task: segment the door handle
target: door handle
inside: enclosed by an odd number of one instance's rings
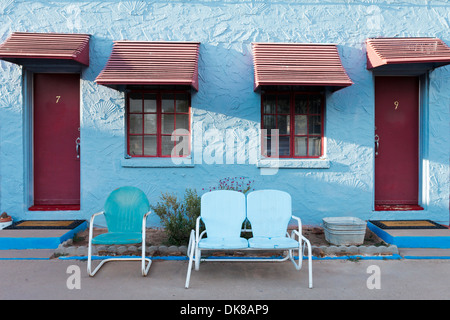
[[[381,139],[379,137],[376,133],[375,135],[375,156],[379,155],[378,154],[378,152],[380,144],[379,140]]]
[[[76,149],[77,159],[81,158],[80,157],[80,138],[79,136],[76,140]]]

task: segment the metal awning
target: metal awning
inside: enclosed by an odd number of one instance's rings
[[[412,37],[408,38],[372,38],[366,40],[367,54],[367,68],[368,70],[390,65],[409,64],[421,64],[428,69],[431,69],[445,65],[450,64],[450,48],[441,40],[437,38]]]
[[[198,59],[200,42],[163,42],[141,41],[115,41],[112,52],[106,66],[96,79],[96,83],[115,88],[121,85],[189,85],[198,91]]]
[[[89,43],[90,35],[84,34],[45,33],[14,32],[6,39],[4,43],[0,45],[0,59],[22,65],[28,62],[45,59],[62,60],[66,62],[74,62],[88,66],[89,64]]]
[[[311,44],[289,43],[253,43],[254,81],[254,89],[256,90],[262,86],[284,85],[309,86],[329,87],[333,90],[337,90],[349,86],[353,84],[342,65],[336,44]]]

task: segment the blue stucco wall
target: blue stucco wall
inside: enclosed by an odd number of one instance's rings
[[[143,189],[153,204],[158,200],[161,192],[175,192],[182,196],[186,188],[207,189],[218,184],[220,178],[243,176],[254,181],[254,189],[272,188],[284,190],[292,194],[294,214],[302,218],[304,224],[319,224],[324,216],[355,216],[365,219],[406,219],[425,218],[448,224],[449,215],[450,101],[450,66],[438,68],[429,74],[427,122],[421,135],[427,149],[422,152],[424,172],[422,179],[425,211],[403,212],[373,212],[374,192],[374,89],[373,74],[366,69],[365,39],[369,37],[410,36],[438,37],[450,44],[450,7],[447,1],[334,0],[232,1],[199,0],[145,1],[48,1],[0,0],[0,39],[2,43],[13,31],[87,33],[92,35],[90,42],[90,66],[83,71],[81,85],[81,211],[35,212],[28,211],[29,191],[27,161],[26,113],[24,107],[22,66],[0,61],[0,211],[6,211],[16,219],[86,219],[101,209],[106,197],[115,187],[133,185]],[[273,175],[253,163],[235,165],[199,162],[199,153],[215,144],[203,140],[201,149],[194,150],[190,167],[151,167],[164,162],[148,159],[136,163],[125,159],[124,94],[93,82],[107,62],[114,40],[133,40],[194,41],[201,42],[199,64],[199,91],[192,95],[194,138],[200,131],[196,124],[202,124],[204,130],[242,128],[252,131],[260,127],[260,95],[253,90],[252,42],[337,43],[342,62],[355,85],[327,95],[325,128],[326,142],[326,159],[314,161],[298,161],[293,165],[301,168],[281,168]],[[160,225],[157,216],[149,219],[150,225]]]

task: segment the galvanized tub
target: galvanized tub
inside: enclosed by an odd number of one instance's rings
[[[365,234],[366,230],[366,222],[356,217],[327,217],[323,218],[323,222],[325,237],[328,242],[335,245],[361,245],[364,241]]]

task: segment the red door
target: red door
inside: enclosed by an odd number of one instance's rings
[[[79,209],[80,199],[80,164],[78,156],[79,131],[80,121],[79,115],[80,95],[80,81],[79,74],[34,74],[33,100],[34,106],[34,133],[33,149],[34,177],[34,206],[29,209],[44,210],[56,210]]]
[[[419,79],[415,77],[380,77],[375,77],[375,142],[376,149],[375,160],[375,206],[380,210],[400,210],[417,209],[419,188]]]

